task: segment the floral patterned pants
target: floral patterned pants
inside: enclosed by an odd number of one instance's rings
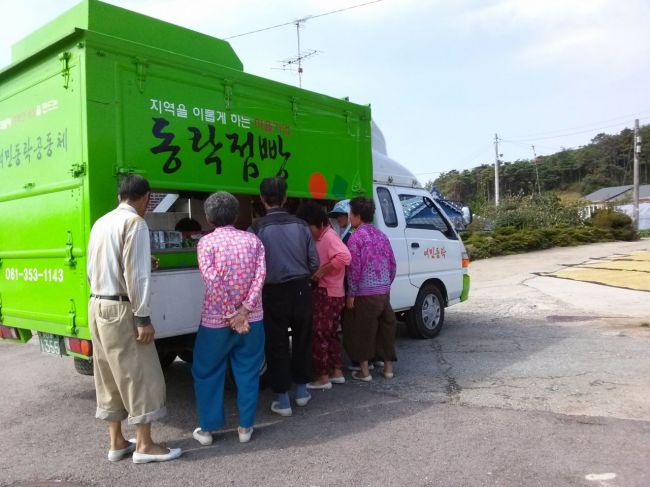
[[[334,369],[342,368],[340,342],[337,333],[338,321],[345,304],[345,297],[329,297],[326,288],[316,287],[313,291],[313,320],[312,343],[313,370],[315,378],[329,373]]]

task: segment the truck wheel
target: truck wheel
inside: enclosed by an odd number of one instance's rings
[[[433,338],[439,333],[443,325],[444,319],[444,302],[438,287],[433,284],[426,284],[419,291],[414,307],[410,312],[407,322],[407,329],[410,336],[414,338]]]
[[[88,360],[75,357],[73,357],[75,370],[81,375],[92,376],[94,375],[94,371],[92,359]]]
[[[162,369],[166,369],[167,368],[173,363],[177,356],[176,352],[172,351],[158,351],[158,355]]]

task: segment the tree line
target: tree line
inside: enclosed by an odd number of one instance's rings
[[[595,136],[589,144],[576,149],[564,149],[552,155],[540,156],[536,160],[517,160],[513,162],[501,162],[500,181],[501,196],[531,195],[540,192],[557,191],[578,193],[583,196],[604,187],[632,184],[633,174],[633,129],[624,129],[618,134],[613,135],[602,133]],[[446,198],[477,204],[485,203],[494,200],[494,164],[480,164],[472,169],[459,171],[453,170],[442,174],[433,181],[428,181],[427,186],[435,185]],[[640,133],[643,141],[640,156],[640,184],[650,184],[650,124],[640,128]]]

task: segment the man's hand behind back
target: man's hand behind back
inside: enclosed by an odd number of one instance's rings
[[[155,334],[155,330],[152,324],[142,326],[136,326],[136,341],[142,345],[146,345],[152,342]]]

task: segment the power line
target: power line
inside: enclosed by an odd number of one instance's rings
[[[571,131],[588,127],[592,127],[595,125],[599,125],[603,123],[607,123],[611,121],[623,119],[629,119],[638,115],[650,112],[650,108],[634,113],[620,116],[584,125],[538,133],[534,133],[526,135],[508,136],[507,139],[530,139],[534,137],[554,134],[558,134],[560,132]],[[599,130],[595,126],[594,128],[587,130],[587,132],[593,130]],[[621,121],[617,125],[628,122]],[[603,128],[608,128],[613,125],[602,127]],[[556,138],[564,135],[555,135]]]
[[[342,12],[377,3],[384,0],[374,0],[369,2],[348,7],[319,14],[315,15],[311,15],[303,18],[263,28],[227,37],[224,38],[224,40],[228,40],[244,36],[266,31],[285,26],[292,25],[296,25],[296,22],[302,22],[309,20]]]
[[[561,138],[588,133],[592,133],[596,131],[608,128],[619,127],[622,125],[627,125],[629,122],[620,122],[615,124],[598,127],[591,128],[591,129],[574,132],[551,136],[534,138],[528,139],[523,139],[516,141],[510,140],[513,138],[511,137],[502,140],[507,140],[511,142],[535,142],[541,140],[545,140],[552,139]],[[640,118],[639,120],[646,120],[650,117]]]

